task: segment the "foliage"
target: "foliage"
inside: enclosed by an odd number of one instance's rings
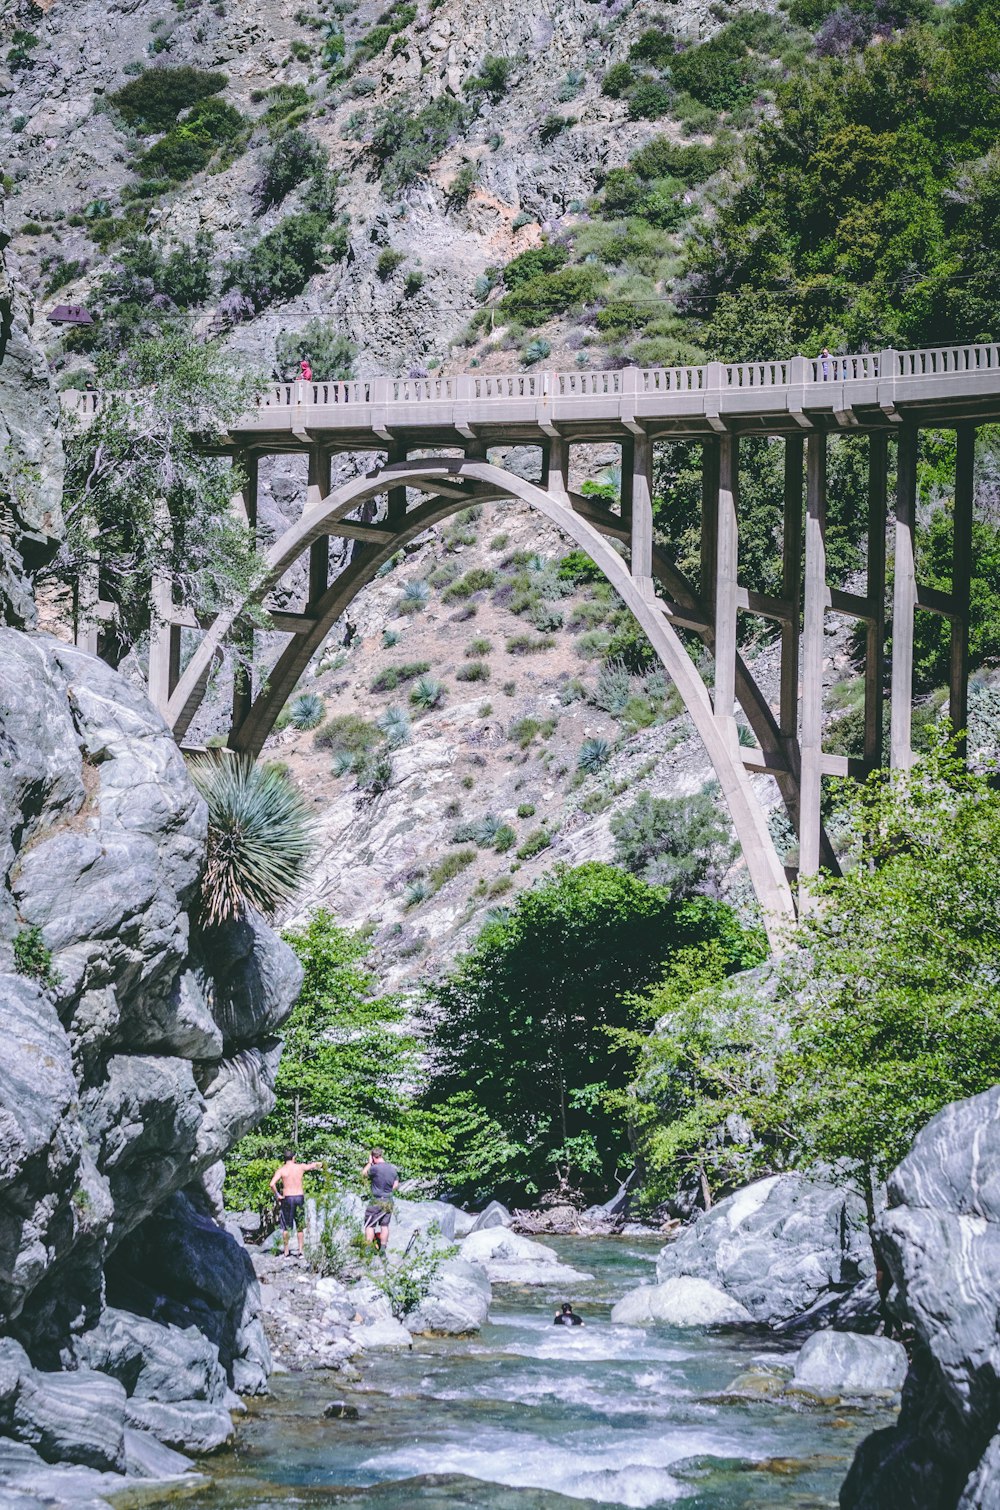
[[[1000,662],[1000,530],[995,523],[982,518],[973,520],[972,533],[969,657],[971,668]],[[937,615],[916,614],[914,624],[914,676],[917,689],[925,692],[947,683],[950,659],[951,622]],[[953,514],[951,508],[943,507],[935,510],[926,524],[919,526],[917,534],[918,574],[923,586],[950,592],[952,582]]]
[[[303,797],[284,773],[273,766],[257,764],[247,756],[197,756],[188,763],[189,775],[208,806],[208,848],[201,889],[201,915],[207,926],[244,918],[248,913],[270,914],[293,896],[302,882],[311,847],[309,810]]]
[[[427,1230],[418,1232],[402,1257],[394,1257],[390,1263],[373,1270],[369,1276],[374,1284],[389,1300],[394,1317],[402,1319],[425,1299],[443,1262],[459,1252],[457,1245],[439,1245],[440,1227],[433,1222]]]
[[[577,769],[583,772],[593,773],[599,770],[607,763],[611,756],[613,748],[609,741],[599,737],[593,737],[584,740],[581,745],[577,760]]]
[[[628,996],[654,979],[677,949],[717,937],[737,962],[744,960],[749,941],[725,906],[702,899],[677,905],[661,892],[608,866],[591,864],[551,875],[535,889],[521,893],[509,914],[486,925],[469,953],[429,993],[426,1016],[433,1035],[434,1075],[426,1099],[465,1094],[474,1097],[473,1114],[489,1146],[461,1186],[470,1193],[522,1199],[558,1183],[602,1192],[628,1149],[621,1117],[604,1110],[605,1090],[625,1085],[631,1064],[628,1053],[609,1046],[609,1029],[632,1025],[636,1019]]]
[[[514,257],[503,269],[503,278],[506,289],[512,291],[538,276],[559,271],[568,262],[568,251],[564,246],[543,240],[539,246],[527,250]]]
[[[325,706],[322,698],[316,694],[304,693],[294,699],[289,711],[289,721],[300,730],[314,729],[323,721]]]
[[[121,89],[108,95],[108,103],[127,124],[147,133],[168,131],[181,112],[190,109],[210,96],[218,94],[228,84],[227,76],[218,72],[208,72],[189,66],[172,67],[162,66],[145,70]]]
[[[300,292],[323,265],[324,252],[337,259],[346,257],[347,243],[343,227],[331,230],[325,215],[316,212],[304,211],[289,216],[260,238],[252,248],[230,262],[225,272],[223,288],[237,290],[257,314],[272,304],[290,299]]]
[[[18,974],[37,981],[43,988],[56,984],[57,978],[53,969],[52,951],[45,945],[40,927],[33,925],[21,927],[15,935],[12,943],[14,968]]]
[[[337,753],[342,752],[354,756],[365,752],[378,742],[380,735],[378,728],[357,714],[343,714],[335,716],[320,728],[314,737],[314,743],[317,748]]]
[[[231,498],[240,478],[226,459],[211,454],[198,440],[226,427],[250,407],[258,390],[215,346],[196,344],[185,331],[171,328],[161,335],[134,343],[123,355],[101,359],[98,376],[111,397],[87,427],[66,427],[67,466],[64,499],[67,535],[54,562],[39,575],[54,576],[79,593],[91,574],[100,568],[103,597],[114,605],[113,616],[101,623],[102,655],[116,665],[151,627],[150,584],[154,577],[166,578],[175,598],[211,615],[244,602],[262,578],[263,566],[248,531],[232,514]]]
[[[528,279],[506,294],[500,302],[501,313],[530,327],[537,326],[560,314],[565,314],[594,300],[606,279],[598,267],[578,266]]]
[[[686,896],[715,882],[732,857],[728,828],[722,818],[715,794],[707,788],[691,795],[667,798],[652,797],[648,791],[641,791],[633,804],[611,819],[610,828],[615,841],[615,862],[652,883],[663,887],[674,897]]]
[[[379,255],[376,265],[376,272],[379,279],[384,282],[389,280],[405,261],[406,257],[405,253],[386,247]]]
[[[246,123],[239,111],[214,95],[198,103],[153,146],[136,159],[137,168],[148,179],[162,178],[173,182],[181,182],[205,168],[219,149],[233,144],[245,135]]]
[[[430,671],[430,662],[420,661],[382,668],[371,684],[371,690],[375,692],[390,691]]]
[[[278,370],[289,375],[296,374],[303,357],[308,359],[315,381],[344,381],[353,377],[356,349],[352,343],[333,322],[316,317],[295,331],[288,331],[277,338],[276,357]]]
[[[513,67],[513,60],[507,57],[488,55],[482,61],[478,73],[464,82],[463,89],[469,95],[483,95],[492,103],[498,103],[504,97]]]
[[[273,144],[262,158],[260,176],[250,193],[255,212],[258,216],[282,202],[290,191],[312,175],[324,173],[327,163],[327,154],[321,146],[297,128],[284,128],[274,139]]]
[[[432,163],[441,156],[449,144],[462,130],[468,117],[467,109],[458,101],[443,95],[412,116],[394,106],[384,111],[374,130],[370,148],[379,166],[385,193],[390,196],[397,194],[425,178]]]
[[[443,684],[435,678],[428,676],[421,676],[410,691],[410,702],[425,711],[429,711],[439,706],[443,699],[445,691]]]
[[[447,1165],[446,1110],[437,1121],[413,1104],[414,1091],[423,1083],[418,1041],[405,1027],[407,1014],[398,997],[373,995],[374,979],[362,966],[369,945],[362,937],[339,927],[328,913],[319,909],[304,927],[284,934],[305,968],[299,999],[282,1031],[285,1044],[276,1077],[276,1107],[257,1131],[238,1145],[227,1161],[227,1201],[232,1205],[269,1206],[267,1183],[285,1147],[294,1147],[310,1159],[322,1158],[329,1181],[356,1184],[368,1149],[374,1144],[385,1144],[393,1161],[412,1175],[435,1174]]]

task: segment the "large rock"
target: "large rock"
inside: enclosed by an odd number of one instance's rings
[[[1000,1464],[1000,1327],[997,1316],[1000,1291],[1000,1086],[947,1107],[925,1127],[888,1182],[888,1207],[876,1224],[876,1239],[893,1279],[890,1303],[912,1327],[916,1338],[897,1424],[863,1441],[840,1494],[843,1510],[992,1510],[1000,1501],[996,1471]]]
[[[725,1325],[748,1323],[753,1319],[747,1309],[719,1288],[706,1280],[690,1277],[681,1277],[655,1286],[647,1285],[641,1286],[623,1296],[612,1309],[611,1320],[613,1324],[642,1325],[658,1323],[682,1327]]]
[[[490,1282],[530,1286],[565,1286],[588,1280],[593,1276],[561,1263],[553,1249],[515,1233],[501,1225],[470,1233],[460,1244],[460,1256],[468,1262],[483,1267]]]
[[[492,1201],[476,1217],[469,1231],[476,1232],[497,1227],[510,1227],[513,1220],[511,1212],[501,1203],[497,1201]]]
[[[406,1317],[407,1329],[416,1334],[463,1335],[477,1332],[486,1321],[492,1297],[492,1288],[485,1270],[480,1266],[461,1259],[444,1260],[433,1279],[429,1292]]]
[[[824,1398],[861,1398],[869,1396],[891,1396],[900,1392],[907,1370],[907,1356],[902,1344],[885,1338],[825,1330],[814,1334],[805,1344],[796,1359],[790,1389]]]
[[[179,1328],[108,1306],[97,1327],[80,1337],[73,1346],[76,1360],[82,1366],[98,1370],[119,1380],[130,1397],[169,1402],[196,1400],[219,1404],[229,1395],[226,1374],[221,1365],[217,1347],[196,1327]]]
[[[125,1418],[129,1426],[145,1431],[167,1446],[181,1451],[201,1454],[215,1451],[229,1441],[233,1433],[232,1415],[224,1406],[197,1401],[164,1402],[133,1398],[124,1403]]]
[[[32,1372],[22,1377],[13,1411],[12,1436],[32,1447],[48,1462],[70,1462],[108,1471],[123,1471],[125,1464],[125,1390],[117,1381],[97,1372],[82,1369],[76,1372],[48,1373]]]
[[[745,1307],[754,1320],[774,1326],[815,1305],[820,1298],[846,1293],[874,1268],[863,1202],[850,1192],[791,1173],[760,1180],[720,1202],[662,1250],[656,1264],[660,1282],[685,1276],[707,1280]]]

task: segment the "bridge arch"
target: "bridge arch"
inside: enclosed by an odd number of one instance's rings
[[[675,568],[652,550],[651,530],[644,550],[635,551],[634,526],[613,515],[601,520],[590,502],[565,490],[531,483],[488,461],[467,455],[396,462],[346,483],[310,507],[269,549],[267,579],[257,592],[265,594],[319,541],[331,536],[357,539],[351,562],[319,596],[278,659],[267,682],[229,738],[229,747],[257,755],[290,693],[341,613],[401,546],[470,503],[518,499],[544,515],[591,558],[637,620],[674,683],[704,743],[729,810],[772,942],[778,944],[795,913],[791,889],[741,753],[733,708],[715,705],[674,624],[695,628],[711,646],[715,630]],[[221,614],[207,631],[168,699],[165,716],[176,738],[182,740],[203,697],[214,661],[238,623],[240,612]],[[776,720],[737,655],[735,690],[764,749],[778,744]],[[364,525],[348,518],[360,506],[387,492],[404,503],[387,522]],[[787,770],[782,793],[793,815],[799,794],[795,771]],[[631,567],[609,542],[609,535],[633,540]],[[656,596],[653,573],[672,591],[670,602]],[[416,489],[425,496],[415,507],[405,508],[406,489]]]

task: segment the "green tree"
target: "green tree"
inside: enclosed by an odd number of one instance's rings
[[[276,1079],[276,1107],[258,1130],[240,1143],[227,1160],[227,1200],[232,1207],[270,1205],[267,1183],[286,1146],[325,1162],[328,1180],[340,1186],[355,1183],[372,1143],[384,1143],[392,1159],[409,1175],[437,1174],[447,1166],[449,1143],[441,1119],[414,1106],[414,1095],[422,1083],[419,1040],[405,1028],[406,1010],[399,997],[374,995],[374,979],[363,963],[369,947],[366,938],[339,927],[327,911],[320,909],[303,928],[290,930],[283,936],[297,954],[304,971],[299,999],[282,1031],[284,1047]]]
[[[244,600],[263,573],[249,533],[234,517],[230,500],[240,480],[226,459],[210,454],[198,439],[235,421],[254,401],[257,383],[233,372],[231,361],[211,345],[199,345],[183,330],[172,327],[153,337],[138,340],[119,356],[106,355],[99,364],[99,378],[107,396],[91,423],[66,427],[67,468],[64,497],[67,536],[54,562],[43,571],[71,586],[85,616],[89,588],[99,586],[102,598],[113,605],[113,617],[101,621],[102,654],[114,665],[143,638],[151,626],[150,584],[155,576],[167,576],[176,598],[210,615]]]
[[[610,866],[594,863],[558,871],[519,898],[510,914],[486,925],[472,948],[449,975],[428,990],[427,1019],[432,1038],[433,1075],[424,1099],[429,1105],[458,1096],[471,1098],[470,1112],[486,1155],[476,1171],[467,1168],[462,1185],[471,1192],[524,1199],[554,1186],[603,1192],[628,1153],[623,1115],[607,1106],[606,1095],[625,1086],[633,1063],[630,1052],[613,1044],[608,1031],[637,1024],[633,995],[659,976],[676,950],[715,938],[735,967],[759,958],[759,939],[743,930],[728,907],[704,898],[683,902]]]

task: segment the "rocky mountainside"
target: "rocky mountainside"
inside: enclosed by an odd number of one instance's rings
[[[132,1477],[175,1480],[190,1464],[173,1449],[209,1450],[229,1438],[236,1395],[264,1389],[270,1366],[256,1281],[241,1241],[224,1227],[219,1199],[222,1155],[270,1109],[281,1025],[296,995],[301,973],[292,952],[263,924],[232,925],[208,937],[192,920],[205,853],[207,816],[173,740],[143,695],[103,663],[44,635],[0,626],[0,1042],[0,1189],[0,1480],[5,1504],[32,1507],[62,1496],[92,1502]],[[23,561],[35,564],[58,539],[60,448],[44,364],[32,346],[24,300],[0,275],[5,312],[0,353],[0,433],[5,434],[3,612],[15,625],[33,620]],[[45,1465],[77,1465],[56,1479]]]

